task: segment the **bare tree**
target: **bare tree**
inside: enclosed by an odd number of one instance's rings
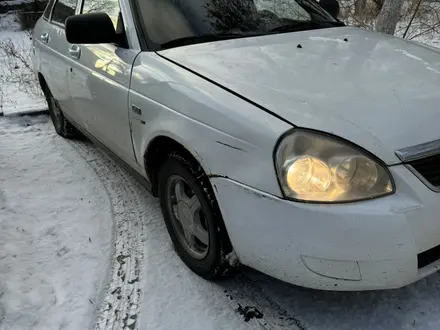
[[[0,73],[0,95],[2,99],[7,98],[4,88],[8,85],[14,85],[20,90],[32,97],[41,96],[41,90],[35,76],[32,65],[32,56],[31,51],[27,48],[25,44],[20,45],[15,43],[10,39],[0,41],[0,65],[4,73]]]
[[[116,8],[119,8],[119,5],[117,1],[111,0],[96,0],[92,2],[87,2],[84,4],[83,13],[104,12],[108,13],[110,12],[114,12]]]
[[[400,15],[404,1],[405,0],[385,0],[382,8],[378,16],[376,26],[376,31],[388,34],[394,35],[396,28],[397,24],[400,19]]]
[[[355,3],[355,16],[357,17],[361,16],[364,12],[366,8],[367,2],[367,0],[356,0]]]
[[[227,31],[232,28],[238,28],[247,31],[258,29],[258,20],[252,9],[253,2],[249,1],[235,0],[212,0],[204,4],[204,6],[207,11],[207,15],[211,20],[211,24],[219,31]]]

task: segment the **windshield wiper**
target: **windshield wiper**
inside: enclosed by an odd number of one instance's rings
[[[175,39],[162,44],[160,49],[165,49],[193,44],[207,42],[215,41],[224,40],[243,37],[254,36],[257,34],[241,33],[237,33],[230,32],[226,33],[222,33],[202,35],[195,36],[191,36]]]
[[[325,21],[313,20],[310,20],[306,21],[300,21],[280,26],[277,27],[270,30],[269,32],[291,32],[305,30],[324,28],[341,26],[345,26],[345,24],[341,22],[335,21]]]

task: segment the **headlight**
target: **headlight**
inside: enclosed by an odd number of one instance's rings
[[[302,130],[296,130],[286,136],[280,141],[275,155],[276,169],[280,184],[285,197],[299,201],[329,203],[348,202],[374,198],[394,193],[395,189],[391,176],[387,168],[365,152],[348,143],[328,135]]]

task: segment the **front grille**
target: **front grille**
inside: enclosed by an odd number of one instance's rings
[[[440,259],[440,245],[419,254],[418,255],[418,267],[419,269],[424,267]]]
[[[440,188],[440,154],[436,155],[417,160],[409,162],[408,163],[412,168],[420,174],[420,176],[424,178],[428,183],[437,188]]]

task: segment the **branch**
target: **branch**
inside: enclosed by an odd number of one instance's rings
[[[424,31],[417,34],[409,38],[409,40],[412,40],[422,35],[431,31],[435,31],[436,28],[440,27],[440,23],[437,23],[437,24]]]
[[[406,36],[408,32],[408,31],[412,24],[415,17],[418,12],[418,11],[423,0],[419,0],[413,14],[407,27],[403,35],[403,38],[406,38]]]

